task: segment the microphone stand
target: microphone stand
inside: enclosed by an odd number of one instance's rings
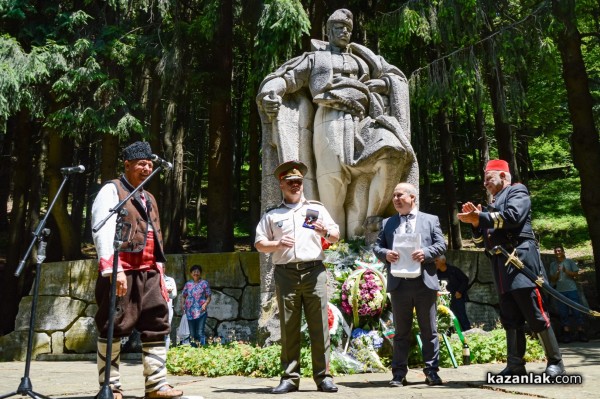
[[[118,271],[118,258],[120,249],[123,242],[123,238],[128,236],[127,230],[131,228],[131,226],[123,222],[123,217],[127,215],[127,210],[123,209],[124,205],[148,182],[152,179],[152,177],[162,169],[162,165],[159,165],[151,174],[136,187],[121,201],[116,206],[110,210],[108,215],[94,226],[92,230],[95,233],[99,231],[113,215],[117,214],[117,222],[113,247],[114,248],[112,277],[110,289],[109,308],[107,334],[107,347],[105,357],[105,361],[104,380],[99,392],[95,397],[97,399],[114,399],[114,395],[110,386],[110,375],[112,359],[112,347],[114,328],[114,324],[116,305],[116,282]]]
[[[46,399],[50,399],[49,397],[38,393],[34,391],[29,375],[32,355],[33,339],[35,323],[41,271],[41,265],[46,257],[47,238],[50,234],[50,229],[44,228],[53,208],[63,189],[68,179],[69,174],[63,172],[63,180],[45,215],[34,232],[32,240],[26,252],[20,262],[14,276],[19,277],[32,250],[36,242],[38,242],[38,249],[36,259],[36,267],[32,301],[30,313],[27,350],[24,375],[16,391],[0,396],[0,399],[7,398],[19,394],[23,396],[27,395],[35,399],[39,398]]]

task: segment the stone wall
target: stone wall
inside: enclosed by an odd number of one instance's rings
[[[95,353],[97,333],[93,317],[97,309],[94,297],[94,290],[97,273],[97,262],[91,259],[68,262],[48,263],[42,265],[42,269],[32,351],[33,358],[41,354],[57,355],[71,353]],[[167,274],[175,278],[179,292],[189,277],[188,270],[191,265],[200,264],[203,269],[203,276],[210,284],[213,294],[212,301],[208,308],[207,336],[229,337],[234,332],[236,339],[248,340],[256,336],[257,322],[259,315],[260,281],[259,258],[257,253],[241,252],[239,253],[174,255],[167,256]],[[32,295],[21,299],[14,332],[0,337],[0,361],[15,360],[25,360],[27,344]],[[175,331],[181,317],[181,310],[176,300],[175,315],[173,319],[172,342],[175,342]]]
[[[175,279],[179,291],[188,278],[188,270],[191,265],[200,264],[213,292],[213,299],[208,309],[207,336],[219,336],[227,338],[234,331],[236,339],[272,343],[280,339],[277,304],[274,300],[274,286],[270,270],[266,267],[260,270],[259,254],[247,252],[237,253],[174,255],[168,256],[167,273]],[[95,352],[97,334],[93,317],[97,308],[94,299],[94,288],[97,271],[95,259],[43,264],[33,343],[33,357],[43,354],[53,355]],[[450,251],[446,254],[448,262],[462,269],[469,278],[470,284],[467,312],[473,325],[488,330],[494,328],[498,322],[498,300],[492,278],[489,261],[481,251]],[[0,338],[0,361],[25,360],[32,296],[27,296],[21,300],[15,331]],[[175,328],[179,323],[181,311],[176,301],[171,342],[175,342]],[[599,334],[600,327],[594,320],[589,323],[589,336]],[[552,255],[541,255],[547,267],[553,259]],[[556,314],[551,301],[551,314]]]

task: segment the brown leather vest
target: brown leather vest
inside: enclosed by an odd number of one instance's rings
[[[123,222],[131,226],[127,235],[127,237],[123,237],[123,243],[119,251],[126,252],[141,252],[145,249],[148,230],[148,222],[152,226],[155,238],[154,253],[157,262],[165,262],[166,260],[163,249],[163,241],[162,232],[160,226],[160,219],[156,201],[152,194],[145,190],[143,192],[146,199],[146,206],[145,208],[138,191],[123,207],[128,212],[123,218]],[[122,176],[120,179],[111,180],[109,183],[115,184],[120,202],[129,195],[133,188]]]

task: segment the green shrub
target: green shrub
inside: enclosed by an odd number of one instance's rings
[[[224,345],[214,344],[199,348],[193,348],[187,345],[174,347],[169,350],[167,361],[167,368],[170,373],[177,375],[186,374],[190,375],[214,377],[229,375],[240,375],[265,378],[280,376],[282,372],[280,364],[281,345],[274,345],[261,347],[238,342]],[[506,348],[505,333],[503,329],[496,329],[490,332],[474,333],[467,336],[471,357],[471,364],[496,363],[506,362]],[[544,359],[544,352],[538,341],[528,337],[525,360],[529,362]],[[310,347],[302,347],[300,363],[302,375],[309,378],[312,374],[312,367],[310,351]],[[449,341],[458,364],[462,366],[462,344],[457,335],[453,334]],[[422,360],[419,348],[416,344],[412,347],[408,363],[413,367],[422,366]],[[440,367],[452,367],[451,359],[443,342],[440,338]],[[332,361],[331,370],[334,375],[340,375],[341,366]],[[385,365],[389,365],[389,359],[382,357],[382,361]]]

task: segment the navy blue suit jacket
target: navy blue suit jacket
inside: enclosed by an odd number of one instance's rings
[[[422,262],[421,275],[426,286],[433,290],[439,290],[439,282],[437,276],[437,272],[434,260],[437,256],[444,254],[446,250],[446,243],[440,225],[439,220],[437,216],[421,212],[417,212],[415,233],[421,234],[421,245],[426,259]],[[385,264],[388,273],[387,282],[387,291],[389,292],[397,289],[401,279],[392,275],[390,271],[390,264],[386,259],[387,250],[392,249],[394,240],[394,236],[400,225],[400,220],[399,213],[384,220],[375,245],[373,250],[377,258]]]

